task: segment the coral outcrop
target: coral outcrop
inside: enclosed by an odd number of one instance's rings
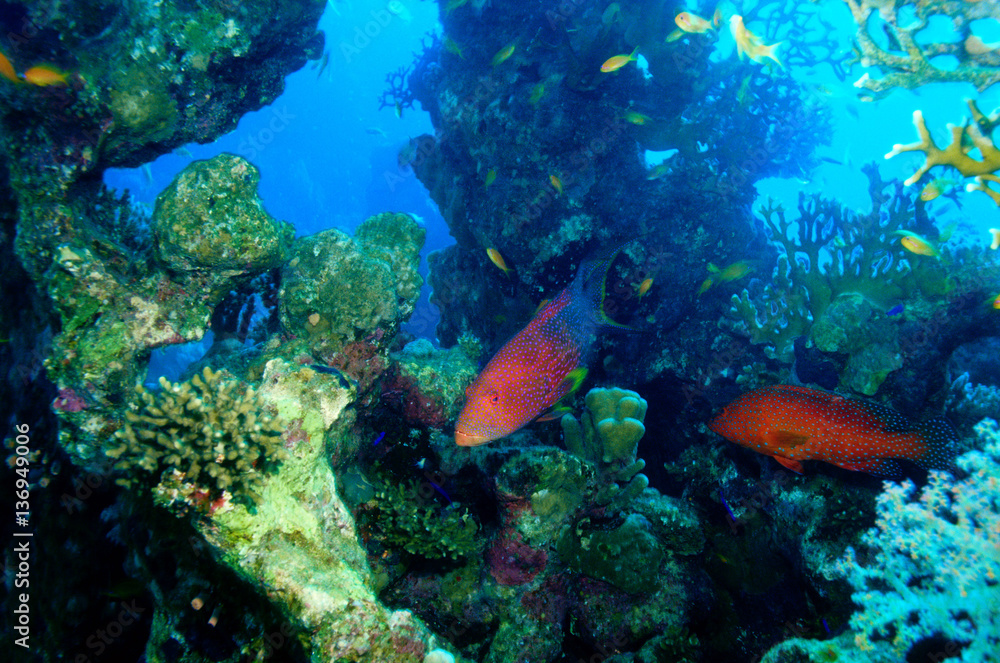
[[[259,503],[252,510],[240,504],[198,523],[199,530],[221,559],[259,592],[270,597],[296,632],[309,635],[309,648],[314,658],[360,661],[390,661],[418,663],[438,641],[422,623],[406,611],[389,611],[372,594],[370,572],[352,517],[338,495],[337,483],[326,457],[327,439],[342,437],[352,422],[352,391],[342,387],[335,376],[274,359],[266,369],[258,397],[291,426],[283,439],[288,455],[276,474],[262,486]]]
[[[274,219],[265,211],[257,193],[259,170],[241,157],[224,153],[207,161],[196,161],[188,165],[157,198],[150,225],[155,242],[157,258],[189,289],[207,290],[215,300],[238,283],[237,278],[275,268],[287,261],[295,229],[289,224]]]
[[[335,228],[298,240],[293,247],[290,260],[282,271],[282,282],[279,294],[282,325],[289,331],[307,339],[313,354],[330,362],[338,352],[345,352],[351,345],[368,341],[378,349],[382,349],[412,312],[423,281],[417,271],[419,255],[427,231],[407,214],[384,213],[373,217],[361,224],[353,238]]]

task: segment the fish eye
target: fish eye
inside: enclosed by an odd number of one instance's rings
[[[500,393],[496,390],[491,390],[489,393],[489,399],[491,403],[496,404],[500,403]]]

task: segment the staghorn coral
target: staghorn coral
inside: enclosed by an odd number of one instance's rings
[[[126,423],[114,436],[122,444],[106,451],[121,476],[116,480],[121,486],[132,487],[140,483],[140,475],[148,475],[155,484],[152,495],[158,504],[184,512],[189,507],[201,512],[210,513],[234,500],[258,502],[264,472],[283,460],[286,454],[281,445],[281,421],[264,411],[254,389],[204,367],[203,373],[182,384],[173,384],[160,377],[162,392],[155,394],[140,386],[136,388],[143,405],[126,413]]]
[[[984,47],[983,41],[971,33],[969,24],[974,20],[994,17],[999,9],[996,0],[985,0],[978,2],[964,2],[960,0],[846,0],[858,26],[857,43],[861,52],[857,59],[863,67],[878,67],[883,75],[876,80],[866,73],[854,84],[877,98],[883,97],[896,87],[911,89],[932,82],[969,82],[981,91],[1000,80],[1000,53]],[[927,27],[929,19],[936,15],[951,17],[957,39],[923,44],[917,35]],[[872,36],[880,26],[895,39],[903,54],[896,54],[890,41],[889,50],[883,49]],[[931,60],[941,56],[952,56],[958,60],[958,66],[953,68],[938,68]]]
[[[910,144],[895,144],[890,152],[885,155],[886,160],[905,152],[922,152],[926,155],[925,162],[904,184],[911,185],[917,182],[929,171],[936,166],[950,166],[966,177],[976,177],[975,184],[968,184],[967,191],[979,190],[990,196],[996,204],[1000,206],[1000,192],[990,188],[985,182],[1000,182],[1000,178],[994,175],[1000,168],[1000,151],[991,139],[992,132],[1000,122],[1000,108],[987,117],[979,110],[974,100],[967,100],[973,122],[965,122],[962,126],[948,125],[952,140],[943,150],[936,145],[926,125],[922,111],[916,110],[913,114],[913,121],[920,138],[918,142]],[[970,145],[980,151],[981,161],[972,157]]]

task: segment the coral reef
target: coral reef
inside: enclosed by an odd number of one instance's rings
[[[441,644],[410,612],[386,610],[372,592],[373,583],[353,518],[337,493],[337,483],[327,459],[327,441],[343,439],[354,418],[349,407],[354,394],[340,385],[338,377],[275,359],[268,363],[258,397],[290,424],[286,441],[288,456],[275,475],[263,486],[260,503],[252,511],[239,504],[198,524],[199,532],[222,560],[258,592],[274,602],[295,633],[307,634],[311,656],[325,660],[420,662],[427,651]]]
[[[206,368],[201,374],[177,386],[160,377],[161,392],[154,394],[142,387],[136,387],[143,405],[125,414],[126,424],[114,435],[122,445],[106,450],[120,475],[117,482],[131,488],[142,482],[141,475],[152,475],[149,481],[155,503],[183,511],[189,508],[208,513],[228,506],[230,500],[259,502],[264,473],[285,459],[286,454],[281,444],[282,423],[264,411],[254,389]]]
[[[477,553],[481,544],[476,540],[480,527],[467,510],[454,502],[442,507],[434,503],[423,502],[415,498],[420,488],[415,481],[405,483],[385,484],[375,491],[374,504],[366,504],[363,514],[371,536],[377,536],[389,549],[404,550],[410,554],[426,559],[449,558],[454,560]]]
[[[995,421],[985,420],[976,428],[983,448],[963,454],[957,462],[967,476],[958,480],[945,473],[934,472],[918,496],[913,482],[887,483],[878,501],[876,526],[864,538],[861,550],[849,549],[836,568],[855,589],[852,597],[858,609],[851,618],[849,632],[824,643],[795,639],[781,643],[763,658],[764,662],[845,660],[881,662],[907,660],[916,655],[980,662],[992,660],[1000,643],[1000,624],[995,606],[1000,599],[1000,564],[995,553],[1000,543],[1000,512],[997,505],[1000,482],[1000,434]]]
[[[158,197],[150,225],[156,244],[156,256],[170,272],[181,275],[180,282],[187,289],[206,292],[216,301],[238,282],[237,278],[276,268],[287,261],[295,229],[289,224],[275,220],[267,214],[257,194],[259,170],[240,156],[223,154],[209,160],[191,162]]]
[[[996,16],[997,7],[993,1],[967,3],[957,0],[907,0],[888,2],[881,0],[847,0],[858,29],[856,38],[860,51],[857,59],[863,67],[878,67],[883,74],[876,79],[866,73],[854,84],[876,98],[884,96],[897,87],[910,89],[933,82],[969,82],[981,91],[1000,80],[1000,54],[984,45],[984,41],[969,30],[972,21]],[[955,38],[929,43],[917,35],[927,28],[930,19],[937,15],[949,16]],[[892,37],[887,48],[882,46],[871,36],[880,32],[879,27]],[[958,60],[956,67],[936,66],[935,58],[950,56]]]
[[[754,230],[746,211],[756,179],[810,168],[812,148],[827,137],[826,112],[814,106],[789,77],[763,75],[757,65],[712,61],[714,44],[707,36],[691,35],[675,43],[663,43],[663,34],[673,29],[672,5],[616,4],[620,18],[603,19],[600,12],[560,6],[534,28],[537,17],[516,6],[497,6],[482,14],[461,8],[441,14],[446,38],[426,45],[407,81],[415,99],[430,113],[437,132],[413,140],[400,156],[431,192],[458,243],[430,261],[434,300],[443,310],[437,336],[447,348],[463,333],[473,333],[492,351],[526,321],[541,299],[563,288],[579,261],[628,237],[644,236],[646,246],[625,249],[634,266],[621,265],[608,281],[612,298],[636,298],[629,284],[640,271],[679,286],[646,303],[642,316],[667,329],[693,301],[707,252],[722,265],[740,260],[743,249],[768,253],[765,238]],[[628,53],[636,45],[649,65],[646,76],[629,66],[609,76],[600,72],[601,63],[614,53]],[[679,149],[664,166],[663,177],[649,180],[643,151]],[[518,275],[516,287],[505,287],[504,278],[486,259],[485,248],[496,248]],[[675,356],[685,351],[664,334],[648,352]],[[516,44],[508,60],[494,67],[492,56],[510,44]],[[746,78],[753,93],[740,99],[740,82]],[[629,111],[649,118],[637,124],[627,120]],[[630,316],[638,308],[633,300],[620,308]],[[669,225],[671,233],[652,232],[661,224]],[[562,194],[551,183],[552,175],[560,180]],[[483,187],[489,172],[497,178]]]
[[[799,194],[798,219],[789,218],[780,205],[769,204],[759,211],[783,251],[770,283],[757,279],[731,300],[727,328],[763,346],[766,356],[790,364],[818,348],[837,368],[840,388],[872,396],[888,382],[905,408],[914,408],[939,389],[938,379],[943,379],[943,363],[937,361],[959,343],[992,333],[996,323],[984,310],[940,320],[940,311],[951,309],[973,310],[976,299],[986,297],[985,286],[1000,266],[987,252],[962,244],[939,244],[939,259],[910,253],[898,240],[899,233],[920,232],[935,240],[940,236],[920,202],[898,182],[883,181],[873,163],[865,167],[873,207],[867,213],[854,212],[827,198]],[[884,313],[901,302],[906,304],[906,315],[891,319]],[[808,345],[797,349],[796,340],[804,339]]]
[[[448,423],[455,420],[460,412],[465,390],[475,378],[478,367],[459,346],[444,350],[436,349],[428,339],[418,339],[409,343],[398,353],[390,354],[390,371],[382,387],[382,401],[389,407],[400,412],[406,424],[441,429]]]

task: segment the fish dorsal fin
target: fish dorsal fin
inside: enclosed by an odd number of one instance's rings
[[[801,462],[778,455],[773,455],[775,460],[788,469],[798,474],[803,474],[804,470]]]
[[[775,431],[767,431],[762,436],[768,447],[798,447],[808,442],[810,438],[802,434],[789,431],[779,430]]]

